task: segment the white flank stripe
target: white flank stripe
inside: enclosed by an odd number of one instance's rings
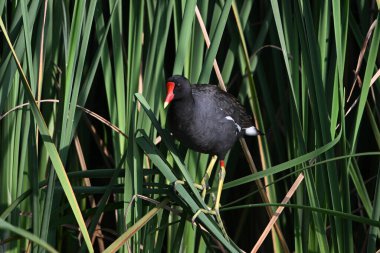
[[[233,121],[235,125],[238,130],[239,133],[241,130],[241,128],[235,121],[231,116],[226,116],[225,119]]]

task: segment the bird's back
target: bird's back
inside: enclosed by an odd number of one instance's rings
[[[205,100],[205,104],[211,104],[217,108],[225,118],[229,116],[242,128],[247,128],[253,125],[252,117],[246,113],[245,108],[239,103],[238,99],[229,93],[222,90],[217,86],[213,85],[209,85],[205,84],[206,85],[199,85],[193,88],[192,91],[194,98],[198,97],[203,100]]]

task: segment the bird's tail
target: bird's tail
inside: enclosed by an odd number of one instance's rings
[[[244,134],[250,136],[265,135],[262,131],[258,130],[256,127],[252,126],[248,128],[244,128],[243,131],[244,129]]]

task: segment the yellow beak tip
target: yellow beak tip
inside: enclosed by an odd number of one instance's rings
[[[164,109],[166,109],[169,104],[169,102],[165,101],[164,104]]]

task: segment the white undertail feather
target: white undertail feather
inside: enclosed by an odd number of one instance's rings
[[[225,119],[233,121],[236,126],[236,127],[239,133],[240,132],[243,130],[246,135],[252,136],[256,136],[260,134],[262,134],[255,128],[257,127],[252,126],[248,128],[243,128],[242,130],[241,126],[236,123],[234,119],[230,116],[226,116]]]
[[[247,128],[243,128],[242,130],[241,126],[239,126],[231,116],[226,116],[225,119],[228,120],[232,120],[234,122],[237,129],[237,133],[238,131],[239,133],[243,130],[244,130],[244,134],[246,135],[255,136],[261,134],[261,132],[257,130],[257,128],[253,126]]]
[[[259,135],[259,133],[257,129],[253,126],[250,126],[252,127],[242,129],[245,130],[245,134],[251,136],[255,136]]]

